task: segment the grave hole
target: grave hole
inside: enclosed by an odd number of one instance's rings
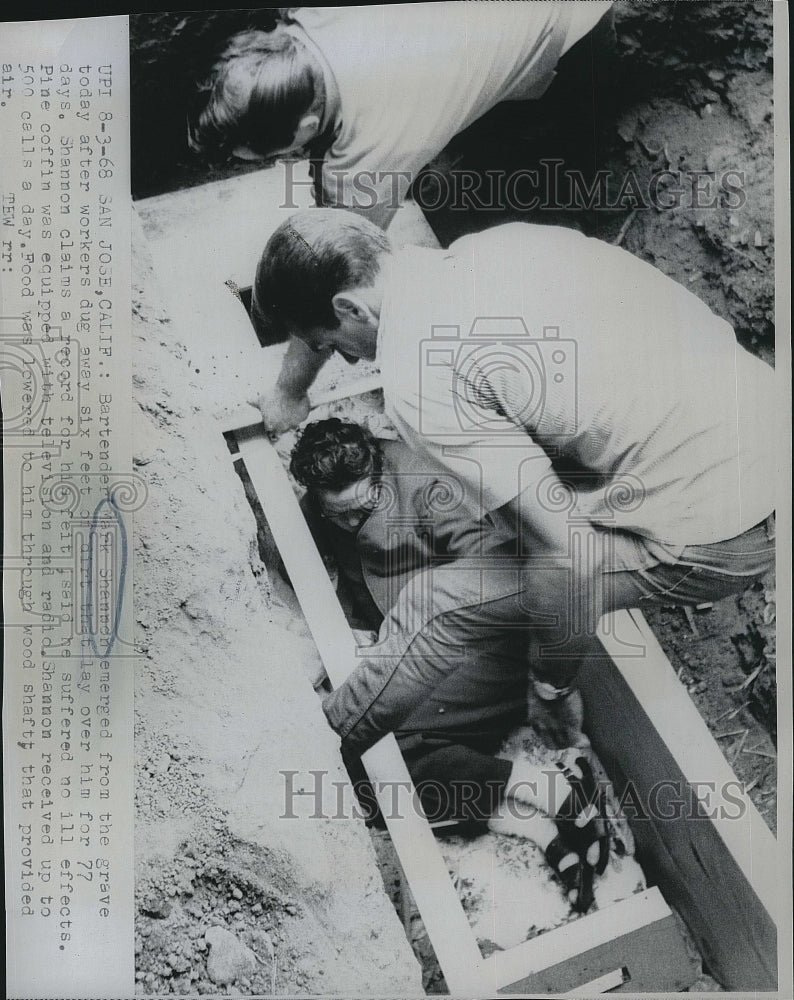
[[[546,865],[541,851],[531,841],[513,838],[446,822],[435,830],[437,843],[457,896],[483,958],[496,951],[508,951],[555,928],[582,918],[564,899],[563,890]],[[423,970],[423,983],[428,992],[447,992],[445,981],[388,832],[375,828],[369,828],[385,890],[400,917],[407,938]],[[257,525],[257,540],[261,559],[269,571],[271,585],[284,603],[306,622],[288,579],[278,548],[245,462],[239,453],[238,438],[243,439],[246,431],[224,434]],[[642,871],[632,859],[625,859],[634,867],[619,880],[620,886],[606,889],[600,907],[627,898],[646,889]],[[251,288],[233,291],[250,316]],[[509,882],[514,887],[519,881],[527,912],[512,891],[506,891]],[[502,898],[500,907],[495,908],[494,897],[501,887]],[[497,877],[489,883],[486,872],[498,869]],[[516,743],[513,752],[523,752]],[[525,740],[530,731],[522,731]]]

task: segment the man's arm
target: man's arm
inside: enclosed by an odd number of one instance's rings
[[[307,393],[320,369],[331,355],[332,351],[314,352],[299,339],[292,337],[283,359],[282,367],[273,391],[262,395],[252,402],[261,412],[264,424],[269,433],[279,435],[301,424],[311,411]]]
[[[569,551],[570,512],[576,496],[569,487],[563,483],[550,467],[545,469],[540,480],[529,484],[516,496],[493,514],[495,520],[514,525],[523,552],[546,556],[567,556]],[[581,518],[575,522],[581,525]]]
[[[576,488],[565,483],[549,468],[540,481],[529,485],[516,497],[494,513],[495,519],[514,524],[518,535],[520,550],[529,560],[528,606],[537,613],[556,617],[558,624],[555,628],[539,632],[542,646],[547,647],[545,655],[533,664],[536,676],[558,688],[565,688],[573,681],[578,661],[576,651],[594,633],[603,609],[602,588],[596,583],[603,570],[605,533],[597,529],[578,508]],[[557,653],[549,648],[563,643],[566,647]]]
[[[455,567],[427,570],[414,576],[401,591],[381,627],[379,641],[369,649],[342,685],[324,700],[323,707],[329,723],[341,736],[346,749],[355,754],[361,754],[407,718],[439,684],[459,667],[463,651],[453,636],[446,636],[446,630],[433,626],[446,612],[478,603],[481,591],[481,567],[475,564],[467,571],[458,563]]]
[[[532,657],[527,719],[549,745],[586,747],[590,744],[583,732],[583,703],[575,682],[581,655],[586,653],[602,611],[598,578],[602,571],[604,534],[581,516],[572,519],[576,495],[553,471],[548,471],[539,483],[534,483],[502,508],[492,513],[493,519],[515,525],[523,553],[529,556],[529,587],[526,606],[537,613],[551,616],[559,624],[548,630],[541,630]],[[567,492],[570,502],[563,502]]]
[[[498,541],[498,533],[490,526],[481,521],[470,505],[464,499],[457,503],[448,483],[443,480],[436,480],[426,489],[420,490],[421,501],[417,514],[424,519],[430,516],[433,526],[433,556],[458,559],[483,555],[487,552],[489,538]]]
[[[331,207],[343,208],[358,214],[383,230],[387,230],[400,206],[404,202],[411,185],[426,161],[417,151],[391,147],[385,148],[381,145],[362,156],[331,157],[321,168],[322,204]]]
[[[339,734],[347,751],[360,755],[397,727],[455,667],[445,661],[448,670],[439,669],[439,662],[409,655],[402,656],[384,649],[384,644],[380,642],[367,649],[367,657],[359,663],[344,683],[324,699],[323,708],[329,723]]]

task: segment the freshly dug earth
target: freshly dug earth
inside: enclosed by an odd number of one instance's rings
[[[722,749],[737,776],[772,831],[776,832],[777,779],[775,649],[775,604],[774,575],[768,580],[747,590],[743,595],[726,599],[707,609],[686,613],[678,607],[647,613],[647,617],[666,653]]]

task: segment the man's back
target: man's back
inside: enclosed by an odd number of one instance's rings
[[[579,511],[598,523],[630,530],[675,546],[730,538],[761,520],[773,507],[765,488],[774,471],[774,457],[761,415],[774,386],[773,370],[737,345],[732,329],[689,291],[629,253],[567,229],[514,223],[459,240],[447,251],[409,251],[397,257],[391,283],[403,291],[387,296],[381,316],[379,358],[385,379],[387,405],[402,432],[461,475],[476,465],[486,509],[497,508],[531,485],[537,488],[554,462],[562,457],[612,484],[623,482],[626,494],[600,488],[580,494]]]

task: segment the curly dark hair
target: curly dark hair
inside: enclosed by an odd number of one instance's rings
[[[290,472],[296,480],[308,489],[322,488],[337,491],[352,485],[370,475],[379,475],[382,468],[382,454],[380,442],[363,426],[334,417],[308,424],[291,451]]]

